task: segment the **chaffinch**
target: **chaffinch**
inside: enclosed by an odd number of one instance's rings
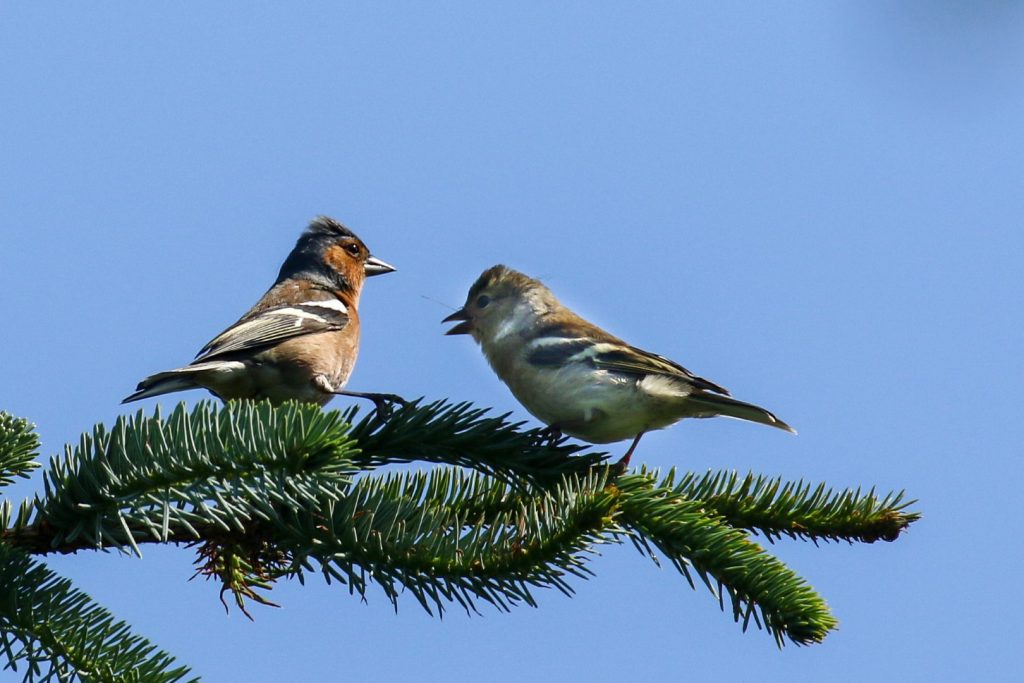
[[[373,256],[361,240],[340,222],[322,215],[312,221],[282,265],[275,283],[241,319],[207,343],[189,365],[149,376],[138,384],[137,391],[124,399],[124,403],[177,391],[204,388],[223,400],[242,398],[259,399],[266,398],[276,404],[291,398],[324,405],[336,394],[371,399],[380,410],[384,401],[403,401],[398,396],[342,391],[355,365],[359,346],[360,322],[357,307],[365,278],[394,271],[394,267]]]
[[[671,360],[630,345],[584,319],[562,305],[548,288],[537,280],[499,264],[483,272],[470,289],[464,306],[441,322],[459,322],[445,334],[469,334],[478,342],[494,371],[530,413],[548,425],[551,436],[565,434],[593,443],[608,443],[633,438],[632,443],[618,465],[626,467],[644,432],[667,427],[683,418],[725,416],[761,423],[795,433],[791,427],[763,408],[730,398],[727,389],[694,374]]]

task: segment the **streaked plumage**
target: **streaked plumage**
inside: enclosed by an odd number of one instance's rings
[[[320,216],[309,225],[282,266],[276,282],[250,311],[204,346],[190,365],[146,377],[124,402],[201,387],[225,400],[236,398],[268,399],[276,403],[293,398],[323,405],[338,393],[370,398],[376,402],[389,395],[343,392],[358,355],[360,328],[357,303],[366,277],[393,271],[393,267],[372,256],[361,240],[340,222]]]
[[[666,427],[684,418],[726,416],[764,424],[795,433],[791,427],[763,408],[731,398],[727,389],[694,374],[672,360],[630,345],[565,308],[548,288],[536,280],[500,264],[485,271],[471,287],[464,307],[443,321],[459,323],[446,334],[470,334],[478,342],[494,371],[529,412],[556,431],[596,444],[634,439],[621,463],[627,464],[643,432]]]

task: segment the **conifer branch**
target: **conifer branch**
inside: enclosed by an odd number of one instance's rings
[[[872,489],[865,494],[860,489],[835,491],[822,483],[815,485],[801,481],[791,482],[749,473],[741,479],[735,471],[710,471],[702,475],[687,473],[674,485],[674,470],[669,473],[663,485],[672,488],[675,493],[690,500],[699,500],[733,526],[763,534],[768,541],[784,536],[814,540],[841,540],[871,543],[878,540],[893,541],[912,523],[920,518],[920,514],[906,511],[916,501],[906,500],[904,492],[891,492],[880,498]]]
[[[505,611],[519,604],[535,605],[534,588],[553,588],[571,596],[573,579],[592,575],[587,563],[600,545],[628,539],[657,561],[653,548],[668,559],[691,584],[697,575],[746,628],[752,622],[772,634],[777,642],[818,643],[836,624],[823,600],[804,581],[749,538],[748,532],[761,533],[770,541],[784,535],[802,539],[891,540],[919,517],[900,494],[863,493],[726,472],[660,477],[655,471],[623,474],[605,462],[607,456],[561,440],[545,440],[541,432],[465,404],[417,401],[382,417],[373,411],[355,423],[356,409],[324,412],[314,405],[231,402],[222,407],[202,402],[189,411],[181,404],[165,419],[140,413],[119,419],[110,430],[100,425],[51,462],[43,478],[44,493],[18,506],[0,501],[0,550],[12,557],[95,548],[115,548],[139,554],[141,543],[184,543],[197,548],[198,572],[219,581],[245,614],[248,601],[271,604],[265,593],[281,578],[319,573],[364,598],[374,583],[397,608],[399,594],[408,592],[431,614],[442,614],[452,603],[474,613],[483,602]],[[0,414],[0,484],[29,472],[38,443],[26,423]],[[431,471],[365,474],[386,465],[418,461],[449,464]],[[22,655],[9,647],[5,654],[11,662]]]
[[[569,443],[567,436],[552,442],[546,438],[542,429],[522,430],[523,422],[509,422],[509,415],[487,416],[488,409],[475,408],[467,402],[453,404],[442,399],[421,406],[423,398],[398,409],[384,421],[373,411],[351,429],[351,436],[358,442],[360,452],[353,457],[355,463],[367,469],[389,464],[416,462],[444,463],[474,469],[516,486],[524,481],[538,483],[557,481],[567,474],[583,474],[607,458],[605,453],[583,453],[587,446]],[[349,422],[356,415],[357,407],[345,412]]]
[[[72,588],[70,582],[57,576],[53,572],[4,543],[0,543],[0,652],[6,661],[5,669],[24,670],[23,681],[30,683],[57,679],[63,682],[80,681],[170,683],[183,680],[189,673],[188,667],[174,666],[174,659],[141,637],[131,633],[128,626],[97,605],[85,594]]]
[[[34,461],[38,454],[39,440],[32,426],[27,420],[15,417],[5,412],[0,412],[0,487],[6,486],[11,483],[17,478],[27,478],[30,472],[40,466]]]
[[[691,568],[718,598],[724,610],[724,593],[729,595],[734,618],[746,630],[751,619],[770,632],[781,647],[786,637],[799,645],[820,642],[837,623],[824,601],[806,582],[778,560],[768,554],[742,531],[729,526],[725,519],[706,510],[702,501],[684,498],[663,483],[658,485],[654,474],[644,474],[622,476],[616,484],[622,491],[620,502],[623,525],[654,545],[662,552],[693,586]]]
[[[590,574],[584,563],[593,546],[607,542],[602,536],[609,524],[615,498],[602,486],[601,476],[571,477],[511,508],[489,516],[482,515],[473,497],[489,488],[485,497],[508,495],[511,489],[479,474],[468,476],[447,468],[428,473],[408,473],[380,479],[361,479],[347,499],[329,506],[321,523],[295,529],[295,563],[309,567],[308,559],[316,559],[328,579],[335,578],[363,597],[369,581],[378,584],[396,607],[400,587],[410,592],[428,612],[444,613],[446,602],[456,602],[469,611],[476,611],[475,600],[487,601],[505,612],[520,601],[535,606],[530,587],[553,587],[570,596],[573,590],[566,580],[569,575],[584,578]]]
[[[129,547],[138,554],[138,542],[179,540],[186,531],[193,540],[202,540],[198,527],[214,528],[220,533],[243,532],[251,521],[276,517],[279,509],[317,505],[326,498],[341,496],[357,471],[349,456],[354,447],[339,413],[322,411],[315,406],[292,403],[275,410],[267,403],[246,403],[219,410],[210,403],[199,404],[190,414],[181,403],[164,422],[158,412],[151,418],[141,414],[119,418],[110,432],[100,425],[60,458],[53,458],[44,477],[44,495],[35,500],[34,534],[37,539],[49,530],[53,547]]]

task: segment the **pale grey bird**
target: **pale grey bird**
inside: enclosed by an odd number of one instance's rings
[[[563,433],[594,444],[634,439],[619,464],[626,467],[644,432],[667,427],[682,419],[722,416],[757,422],[796,434],[790,426],[762,407],[731,398],[725,388],[692,373],[676,362],[630,345],[568,310],[543,283],[500,264],[485,271],[470,288],[465,306],[441,322],[459,322],[447,334],[470,334],[478,343],[494,371],[529,412],[548,426],[553,435]]]

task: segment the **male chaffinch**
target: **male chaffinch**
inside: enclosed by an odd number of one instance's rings
[[[360,323],[357,307],[365,278],[394,271],[394,267],[373,256],[361,240],[340,222],[322,215],[312,221],[282,265],[276,282],[243,317],[205,345],[190,365],[149,376],[138,384],[137,391],[124,399],[123,403],[183,390],[205,388],[223,400],[242,398],[267,399],[276,404],[291,399],[324,405],[338,394],[371,399],[380,410],[384,401],[403,401],[394,395],[342,391],[355,365],[359,345]]]
[[[593,443],[607,443],[633,438],[632,444],[618,464],[624,469],[645,432],[666,427],[686,417],[726,416],[765,424],[794,433],[793,429],[764,408],[730,398],[727,389],[695,375],[674,361],[629,345],[564,307],[544,284],[501,264],[484,271],[470,289],[464,306],[441,322],[459,322],[445,334],[469,334],[478,342],[494,371],[529,412],[548,425],[551,436],[563,433]]]

